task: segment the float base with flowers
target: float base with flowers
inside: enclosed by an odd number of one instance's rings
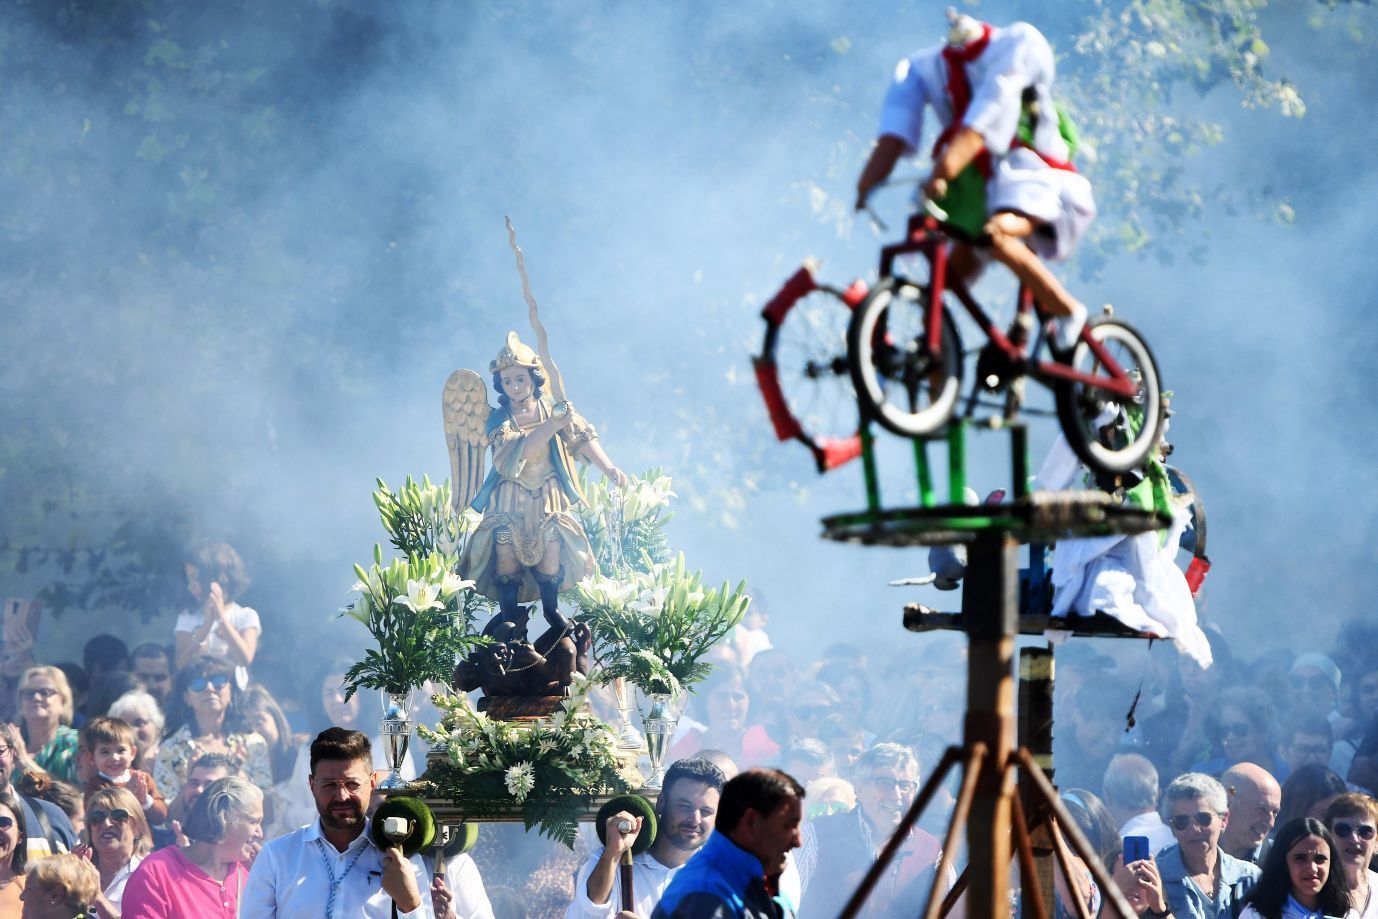
[[[427,801],[439,821],[520,822],[572,847],[577,822],[590,819],[608,798],[640,786],[643,779],[636,765],[637,756],[617,750],[614,732],[588,711],[587,696],[593,685],[587,678],[577,677],[559,710],[546,719],[502,720],[476,710],[465,694],[447,694],[434,697],[443,717],[434,730],[422,726],[418,732],[432,747],[425,774]]]
[[[487,696],[476,703],[452,685],[457,665],[491,648],[495,639],[477,624],[497,606],[460,575],[468,539],[482,523],[474,510],[454,508],[449,485],[409,479],[397,493],[380,480],[373,496],[391,545],[402,554],[384,565],[383,547],[376,545],[371,569],[356,566],[358,599],[343,612],[367,627],[375,644],[346,675],[346,690],[379,689],[384,696],[383,734],[393,772],[382,790],[422,796],[441,823],[518,821],[572,847],[578,822],[591,820],[609,798],[635,789],[656,794],[684,695],[712,669],[702,657],[736,628],[748,606],[745,582],[711,588],[672,551],[665,533],[673,491],[668,477],[652,469],[620,489],[579,476],[584,500],[574,509],[595,558],[594,572],[560,597],[561,605],[576,608],[571,621],[587,639],[592,665],[587,676],[574,671],[558,696]],[[431,748],[424,775],[415,783],[403,783],[395,770],[407,751],[415,691],[427,687],[442,716],[438,725],[418,729]],[[592,714],[589,696],[610,692],[621,723],[611,726]],[[629,724],[638,692],[644,701],[641,735]],[[648,780],[636,766],[643,755],[652,769]]]

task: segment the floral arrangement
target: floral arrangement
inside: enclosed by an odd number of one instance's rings
[[[646,559],[652,564],[667,561],[671,554],[665,528],[674,515],[668,508],[670,499],[675,496],[671,479],[656,467],[632,478],[625,489],[613,488],[606,479],[592,480],[586,468],[579,467],[580,487],[586,501],[576,510],[602,572],[614,576],[625,574]]]
[[[466,536],[477,524],[480,518],[471,508],[457,515],[451,507],[451,490],[448,480],[435,486],[426,475],[418,485],[409,475],[402,488],[394,494],[382,479],[376,479],[377,488],[371,495],[393,546],[408,556],[439,555],[457,561],[462,551]]]
[[[438,694],[432,698],[443,717],[435,730],[420,726],[419,733],[429,744],[446,748],[449,762],[433,763],[426,776],[440,796],[464,802],[466,815],[474,819],[503,816],[520,807],[527,830],[539,826],[540,833],[573,848],[578,818],[596,795],[624,793],[632,784],[619,772],[620,764],[614,752],[615,737],[604,723],[582,713],[593,683],[577,674],[568,696],[554,715],[531,722],[497,721],[475,710],[465,694]]]
[[[368,570],[357,564],[353,567],[358,579],[351,590],[359,595],[342,613],[364,624],[376,642],[345,674],[346,697],[363,687],[401,695],[429,681],[449,682],[456,659],[484,641],[473,628],[480,611],[490,603],[472,590],[474,582],[461,579],[456,571],[467,535],[473,529],[475,518],[453,513],[448,482],[434,486],[427,477],[419,484],[409,477],[401,490],[394,494],[380,478],[373,496],[391,543],[405,555],[385,565],[381,545],[375,545],[373,563]]]
[[[603,678],[623,677],[647,694],[668,693],[677,696],[705,677],[713,667],[702,659],[709,649],[728,636],[740,622],[749,604],[745,580],[732,589],[726,581],[717,589],[704,588],[700,573],[687,571],[682,553],[669,562],[651,563],[643,557],[643,569],[616,580],[597,574],[580,582],[575,589],[583,620],[590,625]]]

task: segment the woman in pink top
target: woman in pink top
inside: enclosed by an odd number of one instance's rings
[[[182,831],[190,841],[186,847],[168,847],[147,857],[130,877],[123,896],[123,919],[177,919],[181,917],[237,917],[239,896],[262,839],[263,794],[253,783],[235,776],[213,782],[192,807]]]
[[[671,748],[670,761],[692,756],[704,749],[723,750],[741,767],[758,765],[768,761],[779,751],[779,745],[774,743],[760,724],[747,726],[750,699],[742,672],[733,664],[719,663],[694,693],[702,702],[701,713],[707,723],[704,730],[691,729]]]

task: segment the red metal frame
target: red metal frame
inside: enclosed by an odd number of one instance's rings
[[[791,412],[780,383],[778,369],[771,353],[753,358],[753,367],[775,434],[780,441],[795,439],[804,444],[812,453],[819,472],[826,472],[862,455],[861,431],[846,437],[815,436],[806,430]],[[820,288],[806,264],[786,281],[779,292],[763,308],[761,314],[769,327],[778,328],[791,308],[803,297]],[[864,281],[858,279],[839,295],[848,308],[854,310],[865,298],[869,291]]]

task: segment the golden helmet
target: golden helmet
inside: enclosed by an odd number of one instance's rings
[[[505,344],[494,361],[490,362],[490,372],[496,374],[505,369],[515,366],[531,369],[544,369],[536,352],[530,347],[521,342],[515,331],[508,331]]]

